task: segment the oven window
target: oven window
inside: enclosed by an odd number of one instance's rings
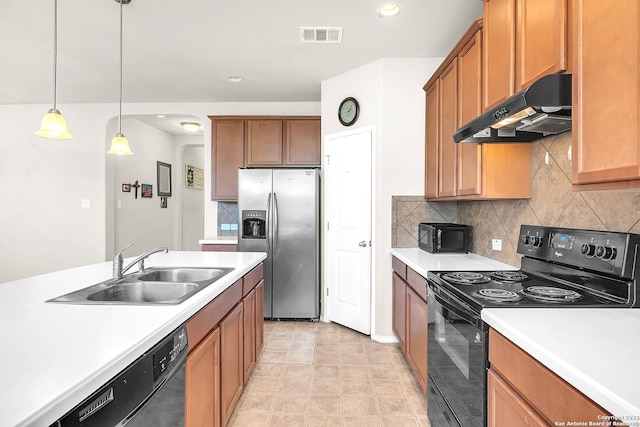
[[[433,405],[429,404],[429,408],[444,407],[450,409],[450,416],[454,416],[462,426],[483,426],[486,412],[486,332],[448,310],[434,299],[429,298],[429,309],[433,314],[428,327],[428,371],[430,377],[442,395],[443,402]],[[439,415],[430,413],[428,417],[436,419]],[[429,399],[433,398],[430,393]]]

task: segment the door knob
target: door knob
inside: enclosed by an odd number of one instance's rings
[[[359,241],[359,246],[364,247],[368,246],[367,245],[366,241],[361,241],[360,243]]]

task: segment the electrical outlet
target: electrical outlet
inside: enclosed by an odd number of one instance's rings
[[[84,209],[90,209],[91,206],[90,199],[82,199],[81,203],[81,207]]]
[[[501,239],[492,239],[492,249],[496,251],[501,251],[502,249],[502,244]]]

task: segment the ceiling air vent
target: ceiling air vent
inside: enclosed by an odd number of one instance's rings
[[[341,43],[343,28],[341,27],[300,27],[301,41],[304,43]]]

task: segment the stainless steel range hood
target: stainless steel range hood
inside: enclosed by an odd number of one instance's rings
[[[515,94],[499,105],[458,129],[454,136],[455,143],[462,142],[485,143],[531,142],[549,135],[561,133],[571,129],[571,113],[572,95],[571,86],[572,76],[568,74],[553,74],[542,77],[530,86]]]

